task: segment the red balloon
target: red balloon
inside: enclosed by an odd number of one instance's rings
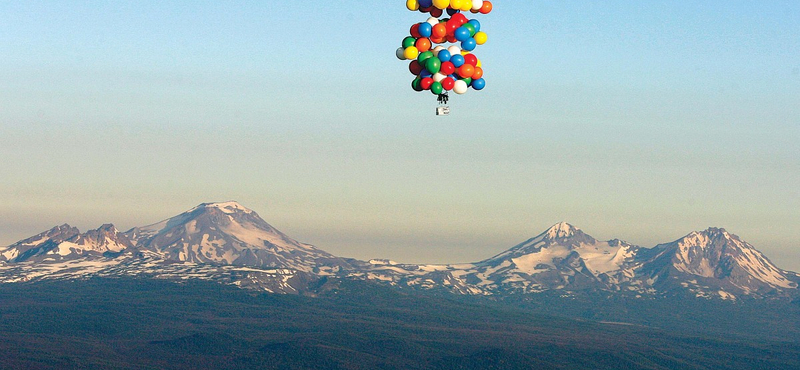
[[[456,13],[450,18],[452,19],[459,23],[459,26],[463,25],[463,24],[468,22],[468,19],[461,13]]]
[[[444,10],[434,7],[433,8],[430,12],[431,16],[438,18],[442,16]]]
[[[420,33],[419,32],[419,23],[412,25],[410,29],[410,35],[415,38],[419,38],[422,37]]]
[[[448,37],[449,36],[454,34],[455,30],[461,26],[458,21],[455,20],[451,18],[451,19],[446,22],[446,28]]]
[[[423,68],[422,67],[417,60],[412,60],[409,64],[409,71],[414,75],[419,75],[421,72]]]
[[[454,86],[455,81],[454,79],[450,77],[447,77],[442,80],[441,81],[442,87],[445,89],[443,90],[450,91]]]
[[[430,88],[434,81],[433,78],[429,77],[424,77],[420,82],[420,87],[422,87],[422,89],[426,90],[430,89]]]
[[[473,66],[473,67],[477,66],[477,64],[478,60],[476,56],[472,54],[467,54],[463,56],[465,61],[465,64],[469,64]]]
[[[454,35],[449,34],[449,35],[446,36],[446,40],[451,43],[455,43],[458,42]]]
[[[420,12],[425,13],[430,13],[431,11],[434,7],[432,6],[430,7],[420,7],[419,10]]]
[[[441,65],[440,69],[440,73],[444,75],[449,75],[454,73],[455,71],[455,67],[452,62],[446,61],[448,62],[442,62]]]

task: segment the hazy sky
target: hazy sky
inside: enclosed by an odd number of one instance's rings
[[[724,227],[758,247],[782,268],[800,269],[800,1],[495,1],[492,14],[477,16],[490,40],[475,51],[484,66],[487,89],[451,98],[451,117],[434,116],[435,96],[411,91],[407,65],[394,55],[410,25],[427,17],[405,10],[405,0],[381,1],[378,7],[361,2],[225,1],[0,1],[0,245],[6,245],[66,222],[84,231],[111,222],[121,229],[157,222],[203,202],[237,200],[292,237],[338,255],[360,258],[390,258],[404,262],[461,262],[482,260],[537,234],[558,221],[568,221],[601,240],[619,238],[648,247],[712,226]]]

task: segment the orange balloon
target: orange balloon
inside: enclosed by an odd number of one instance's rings
[[[492,3],[489,1],[484,1],[482,6],[480,9],[480,13],[485,14],[487,14],[491,12],[492,8]]]
[[[464,63],[461,67],[458,68],[458,75],[462,77],[463,78],[470,78],[474,75],[475,69],[475,67],[469,64]]]
[[[447,40],[443,37],[439,38],[431,37],[431,42],[437,44],[441,44],[445,42]]]
[[[473,80],[482,78],[483,74],[483,72],[482,68],[478,67],[476,67],[475,66],[474,71],[471,77]]]
[[[425,52],[431,49],[431,41],[427,38],[418,38],[415,44],[415,47],[421,52]]]
[[[434,25],[432,29],[432,38],[434,37],[439,38],[443,38],[447,35],[447,30],[445,24],[441,23],[437,23],[439,24]]]

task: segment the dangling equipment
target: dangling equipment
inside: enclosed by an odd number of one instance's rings
[[[449,97],[447,92],[438,95],[437,100],[439,104],[439,105],[436,109],[436,115],[438,116],[445,115],[449,115],[450,111],[449,106],[447,106],[447,104]]]

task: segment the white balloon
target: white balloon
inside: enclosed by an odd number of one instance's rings
[[[451,55],[460,55],[461,53],[461,49],[459,46],[455,45],[450,45],[452,46],[448,47],[448,51],[449,51]]]
[[[439,23],[439,19],[434,17],[430,17],[429,19],[428,17],[427,23],[428,23],[432,26],[434,26]]]
[[[433,74],[433,76],[432,77],[434,81],[439,82],[440,82],[447,77],[443,74],[436,72],[438,73]]]
[[[404,55],[404,53],[405,49],[401,47],[397,49],[396,54],[397,58],[401,60],[405,60],[406,59]]]
[[[456,80],[454,86],[452,90],[456,93],[459,94],[463,94],[467,92],[468,88],[468,87],[465,81],[461,80]]]
[[[472,0],[472,10],[478,10],[482,7],[483,3],[483,0]]]

